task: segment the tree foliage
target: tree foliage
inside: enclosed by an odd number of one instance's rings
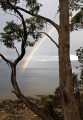
[[[23,32],[22,25],[21,24],[17,25],[14,21],[10,21],[12,22],[7,22],[5,28],[4,26],[4,31],[5,32],[1,33],[1,40],[0,38],[1,42],[3,42],[6,47],[13,48],[14,46],[14,41],[18,41],[18,42],[23,40]]]
[[[71,31],[81,29],[83,29],[83,8],[81,8],[81,10],[75,15],[74,16],[71,20]]]
[[[80,78],[82,81],[83,84],[83,47],[80,47],[80,48],[76,50],[76,55],[78,56],[78,60],[80,64],[81,73]]]
[[[24,0],[26,9],[28,10],[32,13],[36,13],[37,14],[40,9],[40,7],[43,5],[39,3],[38,4],[37,0]],[[12,7],[11,9],[10,5],[7,4],[7,0],[0,0],[0,4],[1,8],[5,11],[10,10],[11,12]],[[19,0],[10,0],[10,1],[14,6],[19,4],[20,3],[22,2]]]
[[[70,3],[70,8],[72,11],[76,10],[74,11],[80,10],[81,7],[82,9],[83,5],[83,0],[71,0],[69,1]]]
[[[76,13],[76,15],[75,13],[71,19],[71,28],[70,26],[71,31],[81,29],[83,29],[83,0],[70,0],[70,7],[71,11],[77,12]]]
[[[41,102],[43,109],[47,110],[48,112],[49,110],[49,114],[56,119],[53,120],[63,120],[63,115],[61,103],[60,90],[60,89],[58,86],[55,90],[54,95],[44,96],[41,97]],[[82,81],[78,79],[78,74],[74,73],[72,73],[73,83],[74,90],[74,94],[79,106],[79,108],[83,109],[83,107],[81,103],[80,102],[81,98],[80,93],[80,82],[82,82]],[[82,110],[80,110],[80,114],[82,112],[83,114]],[[56,110],[57,108],[57,112]],[[82,99],[83,101],[83,98]]]
[[[9,22],[9,20],[6,24],[6,25],[3,30],[5,31],[1,33],[0,32],[1,36],[0,41],[3,42],[6,47],[10,48],[14,48],[14,45],[15,41],[19,42],[23,40],[23,32],[24,32],[23,30],[22,23],[20,23],[20,19],[21,20],[19,16],[19,22],[18,24],[13,20]],[[27,36],[26,46],[29,46],[27,45],[31,46],[31,45],[33,46],[38,39],[39,38],[41,37],[41,33],[40,35],[39,31],[42,30],[45,25],[44,23],[46,23],[46,21],[40,18],[34,17],[27,17],[29,18],[25,18],[25,21],[27,29],[27,35],[28,37]],[[37,4],[37,0],[25,0],[26,4],[26,8],[29,9],[31,13],[33,13],[37,14],[39,10],[42,5],[38,3]],[[7,4],[7,0],[1,0],[0,3],[1,8],[5,11],[9,10],[11,13],[13,10],[14,14],[18,15],[17,14],[16,11],[11,8],[10,5]],[[17,0],[10,0],[11,3],[15,5],[18,4],[19,4],[20,1],[19,0],[15,1]],[[30,38],[33,37],[31,38],[34,40],[30,41],[31,39],[28,38]],[[33,11],[35,12],[32,12]]]

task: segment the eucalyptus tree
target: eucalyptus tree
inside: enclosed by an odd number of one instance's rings
[[[6,58],[5,57],[4,55],[0,54],[1,57],[10,65],[11,69],[11,80],[13,87],[13,93],[15,93],[17,97],[21,100],[32,110],[44,120],[53,120],[53,118],[47,113],[40,108],[35,104],[34,104],[25,97],[20,90],[16,80],[16,67],[18,63],[24,56],[26,51],[25,52],[25,47],[31,44],[29,43],[31,42],[27,41],[28,37],[28,35],[32,35],[34,39],[39,40],[37,39],[38,37],[41,36],[33,31],[36,31],[37,24],[39,21],[39,23],[44,20],[44,22],[48,22],[53,25],[56,29],[59,35],[59,40],[57,45],[59,58],[59,83],[61,99],[62,103],[62,107],[64,116],[64,120],[80,120],[80,117],[78,108],[76,100],[75,100],[73,83],[72,74],[72,72],[70,60],[70,40],[69,21],[69,4],[70,0],[59,0],[59,21],[59,25],[50,19],[45,17],[38,14],[38,11],[41,5],[42,4],[37,3],[37,0],[24,0],[25,2],[26,7],[24,8],[18,6],[18,2],[20,2],[20,0],[0,0],[0,5],[3,10],[9,10],[15,12],[17,16],[21,19],[21,25],[16,25],[16,31],[13,27],[13,32],[11,27],[11,29],[7,27],[8,28],[3,30],[5,30],[5,33],[2,33],[2,43],[3,41],[5,45],[9,47],[15,48],[14,43],[13,41],[15,40],[20,41],[21,39],[21,54],[18,54],[17,60],[16,58],[13,63],[12,61],[11,61]],[[22,13],[24,12],[30,15],[34,16],[34,18],[32,19],[25,20],[23,15]],[[39,27],[37,29],[40,30],[41,25],[39,25]],[[22,37],[20,36],[19,35],[21,32]],[[36,37],[35,34],[37,34],[37,38]],[[21,30],[20,31],[20,32],[17,31]],[[27,30],[28,27],[28,32]],[[10,28],[10,25],[9,26]],[[18,38],[17,36],[18,35]]]

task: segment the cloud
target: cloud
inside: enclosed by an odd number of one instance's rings
[[[43,61],[41,62],[46,61],[58,61],[58,56],[54,56],[46,55],[40,55],[38,56],[34,56],[29,60],[36,61]],[[70,60],[73,61],[77,61],[78,59],[79,58],[75,55],[70,55]]]
[[[73,61],[77,61],[78,59],[79,58],[75,55],[70,55],[70,60]]]

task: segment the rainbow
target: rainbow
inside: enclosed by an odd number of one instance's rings
[[[37,43],[33,48],[27,57],[25,62],[22,64],[22,68],[26,69],[25,68],[27,67],[30,62],[32,57],[33,57],[36,52],[44,42],[48,37],[45,35],[43,35],[43,36]],[[50,35],[55,31],[55,28],[53,27],[47,31],[47,34]]]

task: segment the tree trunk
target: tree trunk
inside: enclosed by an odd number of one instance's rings
[[[64,115],[64,120],[80,120],[80,116],[76,100],[75,99],[73,86],[72,73],[71,65],[70,60],[70,52],[69,54],[70,46],[70,40],[69,25],[69,0],[59,0],[60,6],[60,30],[59,34],[60,32],[59,37],[59,69],[60,85],[60,91],[62,102],[62,107]]]

